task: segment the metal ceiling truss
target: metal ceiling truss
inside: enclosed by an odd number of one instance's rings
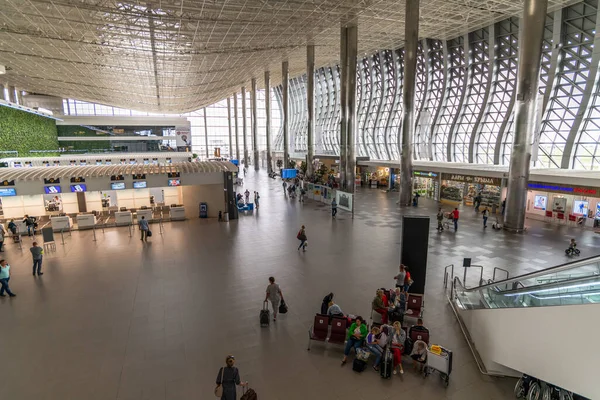
[[[424,39],[419,44],[416,90],[416,127],[414,141],[414,159],[508,165],[513,140],[515,92],[518,57],[519,17],[510,17],[450,40]],[[535,138],[533,162],[536,166],[560,168],[600,169],[600,89],[596,77],[600,61],[600,52],[593,50],[600,47],[598,0],[586,0],[549,13],[546,23],[539,87],[542,114],[540,131]],[[402,111],[403,49],[381,50],[358,60],[357,77],[358,112],[357,155],[384,160],[398,160]],[[335,129],[322,133],[320,140],[332,141],[339,136],[339,125]],[[327,108],[317,113],[317,119],[332,112],[330,101],[317,101],[318,106]],[[316,71],[331,81],[331,75]],[[320,83],[333,89],[334,83]],[[296,93],[294,99],[306,99]],[[331,149],[330,144],[322,144],[323,148]],[[339,145],[332,148],[339,155]],[[302,148],[303,144],[297,143],[296,149]]]

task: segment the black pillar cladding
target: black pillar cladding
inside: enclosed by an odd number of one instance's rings
[[[409,290],[410,293],[420,294],[424,294],[427,264],[429,230],[430,218],[427,216],[403,216],[401,247],[401,263],[407,266],[411,276],[414,282]]]
[[[238,219],[238,212],[235,199],[235,193],[233,187],[233,176],[232,172],[224,172],[224,192],[226,208],[226,211],[229,215],[229,219]]]

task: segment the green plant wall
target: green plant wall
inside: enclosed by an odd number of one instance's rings
[[[0,105],[0,151],[17,151],[20,157],[50,156],[59,155],[57,151],[59,147],[57,136],[57,129],[55,120],[23,111]],[[30,150],[46,150],[48,152],[30,153]],[[10,155],[0,153],[0,157],[5,157]]]
[[[111,150],[111,144],[109,140],[104,141],[60,141],[60,147],[75,150],[87,150],[91,151],[98,150]],[[58,125],[57,128],[58,136],[61,137],[67,136],[68,137],[75,137],[82,136],[86,137],[109,136],[107,135],[97,134],[97,131],[78,125]]]

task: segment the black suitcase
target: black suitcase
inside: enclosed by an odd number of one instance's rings
[[[353,368],[352,366],[353,371],[359,372],[359,373],[364,371],[366,367],[367,363],[365,361],[361,360],[355,358],[353,362]]]
[[[266,300],[263,304],[263,308],[260,312],[259,318],[261,327],[268,327],[270,323],[270,312],[268,308],[268,303]]]
[[[389,349],[390,348],[386,348],[384,355],[381,362],[380,368],[380,372],[381,378],[385,379],[389,379],[391,378],[394,366],[393,363],[393,356]]]

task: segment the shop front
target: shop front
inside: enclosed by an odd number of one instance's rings
[[[593,227],[600,230],[600,188],[585,186],[572,186],[560,184],[552,184],[537,182],[529,182],[526,212],[528,218],[536,219],[558,224],[570,224],[582,226]]]
[[[449,173],[442,173],[441,194],[441,202],[444,203],[457,205],[462,203],[467,206],[472,206],[476,197],[479,195],[481,199],[480,207],[488,207],[492,213],[500,210],[502,187],[502,178],[478,176],[464,175]]]
[[[422,171],[413,171],[413,190],[421,196],[436,200],[439,200],[440,190],[439,179],[439,173]]]

